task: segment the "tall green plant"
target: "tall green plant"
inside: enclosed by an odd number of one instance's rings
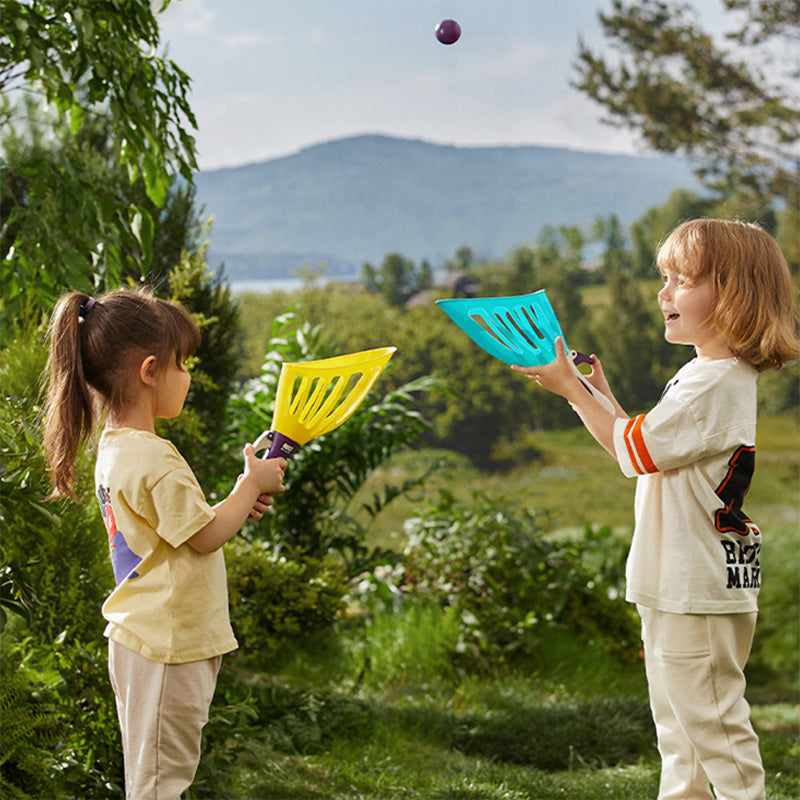
[[[436,383],[431,378],[421,378],[380,396],[380,382],[369,397],[342,426],[302,447],[290,462],[285,481],[287,491],[276,500],[273,513],[249,530],[250,537],[268,539],[276,548],[291,547],[318,558],[334,552],[343,558],[351,574],[356,573],[380,555],[365,546],[366,528],[349,509],[352,499],[371,472],[401,448],[415,446],[429,426],[416,408],[416,395],[431,390]],[[236,443],[233,455],[237,458],[242,443],[253,440],[271,424],[278,378],[282,362],[310,360],[333,355],[334,350],[323,329],[299,323],[293,313],[275,319],[270,350],[265,359],[260,378],[249,382],[240,393],[231,398],[231,427],[228,440]],[[398,486],[385,485],[383,491],[360,509],[368,518],[376,516],[390,502],[419,485],[424,475]]]
[[[2,749],[0,756],[0,793],[9,800],[39,796],[54,796],[58,790],[52,779],[53,749],[60,732],[60,725],[53,709],[52,686],[45,686],[39,675],[22,669],[23,657],[19,650],[9,651],[6,643],[4,655],[1,664],[0,713],[3,722]],[[51,770],[42,767],[50,764]]]

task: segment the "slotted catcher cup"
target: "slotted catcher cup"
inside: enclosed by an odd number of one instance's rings
[[[298,449],[312,439],[331,431],[343,424],[358,408],[396,350],[396,347],[385,347],[308,362],[287,362],[282,365],[277,387],[271,430],[262,433],[254,444],[256,451],[269,448],[263,458],[283,457],[291,458]]]
[[[529,294],[503,297],[442,299],[435,302],[474,342],[491,355],[507,364],[528,367],[550,364],[556,357],[556,338],[561,337],[574,370],[585,389],[613,414],[613,407],[608,399],[589,384],[577,368],[580,363],[595,363],[592,358],[580,352],[567,350],[566,341],[557,318],[544,289]]]
[[[474,342],[491,355],[508,364],[517,364],[526,367],[550,363],[556,357],[555,339],[563,333],[544,289],[530,294],[504,297],[443,299],[435,302]]]

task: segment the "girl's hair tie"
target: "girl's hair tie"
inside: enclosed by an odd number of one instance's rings
[[[84,320],[88,314],[96,303],[96,301],[93,297],[89,297],[86,302],[81,304],[79,310],[79,317]]]

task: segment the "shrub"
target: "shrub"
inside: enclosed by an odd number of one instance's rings
[[[313,688],[288,686],[277,681],[271,681],[255,691],[254,695],[265,739],[275,750],[285,752],[320,753],[336,741],[360,741],[368,737],[375,721],[375,714],[370,704],[357,698],[331,691],[320,690]]]
[[[582,565],[576,545],[547,540],[534,513],[518,509],[508,501],[476,497],[470,506],[457,502],[450,493],[443,492],[440,504],[407,521],[406,575],[404,589],[412,595],[437,599],[445,606],[459,608],[462,628],[459,650],[477,663],[502,662],[514,655],[533,655],[538,643],[537,630],[542,626],[567,629],[631,662],[638,657],[638,627],[629,606]]]
[[[332,556],[317,558],[295,550],[287,550],[278,555],[268,551],[263,543],[249,543],[239,540],[231,543],[226,551],[232,623],[242,649],[256,651],[261,659],[268,661],[279,653],[286,641],[310,634],[330,625],[343,609],[346,584],[342,569]]]
[[[22,653],[17,649],[10,650],[4,641],[0,690],[0,710],[3,726],[3,746],[0,758],[0,791],[4,798],[27,798],[33,796],[55,796],[55,786],[51,779],[53,760],[52,748],[58,737],[60,725],[55,713],[52,686],[45,686],[32,671],[22,669]],[[50,769],[42,767],[49,764]]]
[[[46,644],[28,636],[16,644],[7,640],[4,633],[0,702],[3,718],[2,788],[4,797],[60,797],[105,796],[119,793],[123,784],[122,757],[115,709],[109,682],[104,646],[99,644],[85,645],[69,640],[63,635]]]
[[[66,628],[70,639],[86,641],[99,638],[104,624],[98,610],[114,582],[108,558],[107,536],[95,501],[88,453],[82,454],[79,467],[82,479],[76,489],[82,501],[79,505],[66,501],[46,502],[49,486],[41,443],[41,375],[47,359],[41,343],[44,330],[38,330],[14,340],[3,350],[2,379],[3,397],[0,403],[0,452],[3,458],[0,473],[0,516],[3,525],[2,548],[5,579],[30,588],[30,628],[32,633],[50,642]]]

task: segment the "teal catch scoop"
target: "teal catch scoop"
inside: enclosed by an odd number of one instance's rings
[[[525,367],[548,364],[556,358],[555,339],[564,335],[544,289],[529,294],[505,297],[444,299],[436,301],[437,305],[478,345],[491,355],[508,364],[516,364]],[[583,356],[582,360],[591,363],[587,356]]]
[[[544,289],[526,295],[486,298],[461,298],[437,300],[436,304],[478,345],[488,353],[507,364],[528,367],[548,364],[556,358],[555,339],[561,336],[566,349],[566,341],[557,318]],[[577,368],[580,363],[593,364],[594,359],[579,352],[565,350],[584,388],[611,412],[612,408],[610,401],[587,382]]]

